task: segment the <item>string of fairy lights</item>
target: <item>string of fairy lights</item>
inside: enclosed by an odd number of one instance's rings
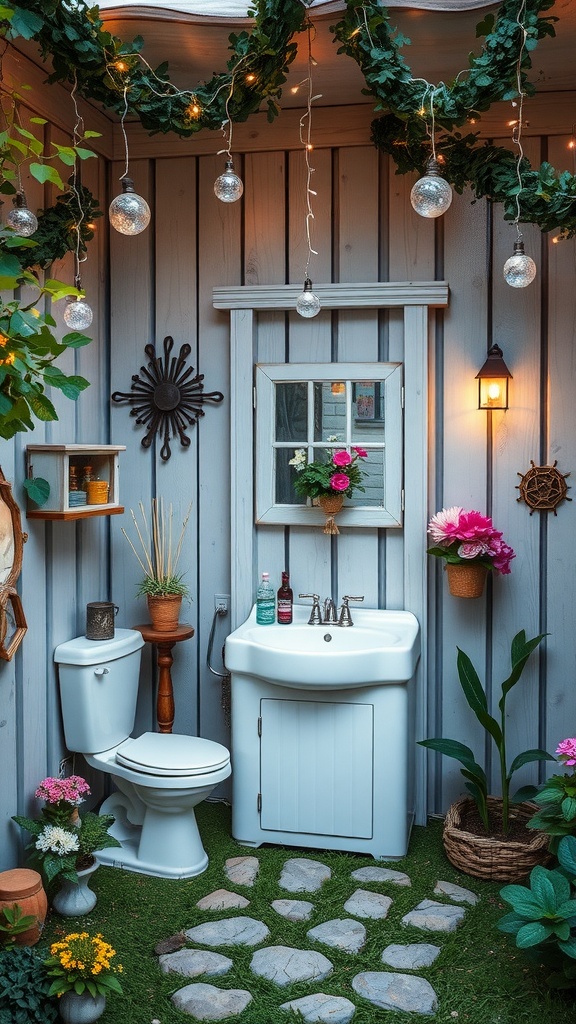
[[[138,194],[129,172],[129,142],[125,124],[130,105],[131,72],[137,61],[145,65],[149,90],[160,98],[167,96],[185,98],[187,118],[195,122],[203,115],[203,109],[194,90],[181,90],[164,78],[159,78],[142,54],[134,52],[107,62],[106,71],[123,96],[120,124],[124,145],[125,163],[120,179],[121,191],[110,203],[109,218],[112,228],[127,236],[136,236],[146,229],[151,219],[150,209],[145,199]],[[310,269],[312,257],[318,255],[312,244],[314,220],[313,203],[317,196],[312,184],[314,169],[312,165],[312,104],[321,97],[313,93],[313,69],[317,63],[312,53],[313,26],[308,16],[303,26],[307,34],[307,77],[290,91],[294,93],[305,84],[307,88],[306,106],[299,123],[299,134],[304,156],[305,230],[307,250],[303,278],[303,290],[296,300],[296,311],[305,318],[315,317],[320,310],[320,301],[313,291]],[[520,230],[523,152],[522,140],[525,93],[522,78],[522,68],[527,44],[526,15],[526,0],[520,0],[516,19],[520,37],[516,69],[516,90],[518,99],[513,101],[515,116],[509,124],[512,128],[512,140],[517,152],[516,171],[518,186],[515,198],[516,214],[513,222],[516,232],[513,254],[503,267],[504,280],[512,287],[521,288],[530,284],[536,276],[536,264],[525,252],[522,234]],[[442,173],[443,156],[437,153],[436,96],[443,83],[436,87],[422,79],[413,79],[425,85],[417,114],[424,119],[430,148],[425,174],[414,183],[410,196],[411,205],[418,215],[431,219],[441,217],[452,204],[452,188]],[[241,200],[245,187],[234,167],[232,152],[233,126],[231,107],[237,82],[252,84],[256,78],[250,56],[239,57],[227,78],[203,104],[204,110],[215,102],[222,89],[226,87],[225,117],[221,124],[224,146],[216,155],[225,157],[225,167],[214,183],[214,195],[225,205]],[[16,194],[13,207],[6,219],[6,225],[23,237],[31,237],[38,228],[37,218],[28,208],[18,166]],[[74,276],[75,287],[81,292],[80,259],[82,212],[79,165],[76,159],[70,185],[80,210],[80,217],[75,225]],[[64,316],[65,322],[75,329],[85,329],[92,322],[92,310],[82,294],[68,301]],[[83,135],[83,122],[77,106],[77,82],[75,77],[71,94],[75,115],[73,138],[75,146]],[[359,5],[355,10],[358,26],[350,33],[350,39],[362,31],[372,43],[366,7]],[[576,149],[574,131],[569,147]],[[300,0],[305,8],[310,8],[310,0]]]

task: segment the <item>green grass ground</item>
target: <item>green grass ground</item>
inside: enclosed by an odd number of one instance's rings
[[[230,833],[230,809],[224,804],[202,804],[198,809],[198,823],[211,862],[206,872],[192,880],[164,880],[101,866],[90,882],[99,899],[90,916],[66,920],[53,913],[49,917],[39,950],[45,951],[49,942],[79,927],[92,933],[99,932],[113,945],[123,966],[123,995],[109,998],[101,1024],[189,1024],[194,1019],[171,1006],[170,994],[190,981],[174,974],[161,974],[153,948],[163,938],[217,916],[194,906],[200,898],[220,887],[240,892],[251,900],[247,910],[221,913],[220,917],[245,914],[265,922],[272,933],[268,943],[307,948],[306,930],[323,921],[346,916],[342,906],[358,885],[350,876],[354,869],[375,863],[373,859],[355,854],[266,846],[254,851],[236,844]],[[442,946],[442,953],[431,967],[417,972],[428,979],[438,994],[439,1007],[434,1020],[440,1024],[549,1024],[574,1020],[574,997],[548,991],[543,970],[515,948],[512,939],[497,930],[496,923],[507,909],[499,898],[500,885],[486,883],[457,872],[444,857],[441,838],[441,822],[414,829],[407,858],[390,866],[407,872],[413,882],[411,888],[362,883],[362,887],[384,891],[394,899],[386,921],[365,921],[368,942],[359,954],[352,955],[317,946],[334,964],[334,973],[320,984],[321,991],[347,997],[358,1006],[352,1024],[407,1024],[423,1017],[402,1012],[381,1010],[356,996],[351,986],[352,977],[361,970],[386,970],[379,957],[389,942],[432,941]],[[283,1002],[310,993],[309,984],[297,984],[282,989],[250,973],[249,964],[253,951],[236,947],[217,949],[234,960],[235,968],[226,976],[196,979],[225,988],[247,988],[255,998],[241,1016],[227,1019],[240,1024],[272,1024],[299,1019],[276,1008]],[[423,898],[433,898],[433,887],[438,879],[453,881],[479,894],[479,904],[467,911],[465,922],[455,934],[439,937],[400,925],[400,918]],[[310,922],[294,923],[281,918],[270,906],[272,900],[290,895],[277,887],[283,862],[294,855],[320,859],[332,869],[332,876],[319,893],[301,896],[315,903],[316,910]],[[258,856],[260,872],[252,889],[230,884],[224,873],[225,859],[243,854]]]

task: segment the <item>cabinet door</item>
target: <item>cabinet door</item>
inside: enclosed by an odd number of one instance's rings
[[[373,706],[366,704],[274,699],[261,699],[261,829],[334,836],[372,838],[373,824]]]

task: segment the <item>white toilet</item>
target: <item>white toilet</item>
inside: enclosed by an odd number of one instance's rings
[[[206,869],[208,862],[195,819],[194,807],[208,796],[216,786],[231,774],[230,752],[217,742],[190,736],[147,732],[136,738],[130,737],[135,721],[141,651],[144,641],[137,630],[117,629],[112,640],[90,640],[83,636],[68,641],[55,648],[54,659],[59,667],[60,694],[66,743],[69,750],[82,753],[89,765],[113,776],[118,789],[102,803],[100,812],[113,814],[116,820],[110,831],[121,843],[121,848],[106,849],[98,853],[98,862],[158,877],[177,878],[193,877]]]

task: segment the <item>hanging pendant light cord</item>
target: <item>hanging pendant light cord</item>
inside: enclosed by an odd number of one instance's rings
[[[311,238],[311,223],[314,219],[311,197],[318,195],[311,187],[311,179],[315,169],[311,166],[310,155],[313,147],[311,141],[312,113],[312,101],[322,97],[313,95],[312,69],[314,62],[312,55],[312,23],[308,20],[306,26],[307,31],[308,47],[307,108],[300,120],[300,141],[305,151],[306,181],[306,213],[305,220],[306,236],[308,251],[304,275],[305,279],[309,279],[309,268],[312,255],[318,255],[317,251],[313,249]]]
[[[129,152],[128,139],[125,127],[125,121],[128,111],[128,85],[126,82],[123,88],[124,104],[124,108],[121,116],[120,125],[123,137],[125,152],[125,169],[119,180],[127,177],[129,169]]]
[[[517,90],[519,95],[518,118],[512,132],[512,141],[518,148],[518,152],[516,164],[516,172],[519,186],[516,198],[516,216],[514,222],[517,234],[517,241],[521,241],[523,236],[519,226],[521,212],[520,203],[520,195],[523,185],[521,171],[521,166],[524,155],[522,143],[523,113],[524,95],[521,72],[523,56],[527,37],[527,32],[522,20],[525,14],[526,0],[522,0],[518,13],[517,22],[522,35],[522,39],[516,69]]]
[[[79,187],[78,157],[75,153],[71,185],[71,189],[77,202],[79,215],[75,222],[76,242],[74,254],[74,283],[76,288],[81,289],[80,264],[87,259],[87,255],[81,258],[80,254],[81,240],[81,226],[85,218],[85,212],[82,205],[82,199]],[[75,114],[75,123],[73,129],[73,145],[77,146],[84,133],[84,122],[77,103],[77,77],[74,73],[74,83],[71,93]]]

